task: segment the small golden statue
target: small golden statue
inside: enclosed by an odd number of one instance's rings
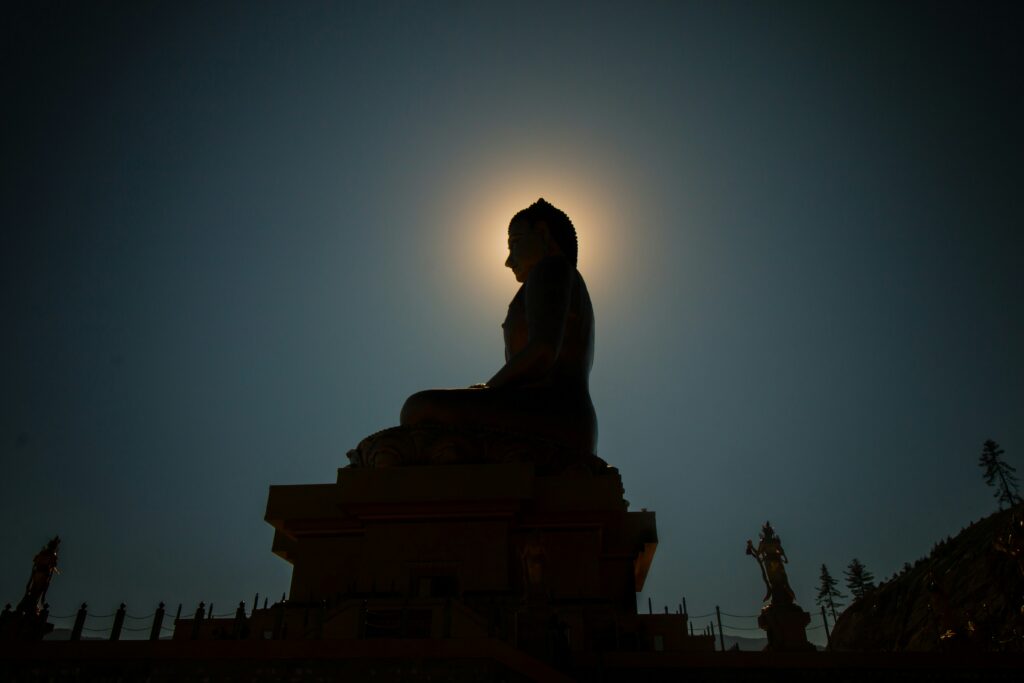
[[[0,640],[40,640],[54,629],[53,625],[48,622],[49,606],[46,602],[46,594],[54,573],[60,573],[57,569],[57,557],[60,540],[59,536],[55,536],[34,556],[32,569],[23,597],[14,610],[7,604],[0,615]]]
[[[58,550],[61,541],[59,536],[55,536],[36,555],[33,560],[33,567],[26,587],[24,596],[15,610],[20,613],[32,616],[38,615],[41,607],[45,604],[45,597],[54,573],[60,573],[57,568]]]
[[[755,550],[751,540],[747,539],[746,554],[753,556],[758,563],[766,586],[766,592],[763,602],[771,604],[792,604],[795,600],[795,595],[789,584],[784,565],[789,562],[781,545],[781,541],[768,520],[763,526],[758,545]]]
[[[766,633],[768,641],[764,651],[789,652],[815,651],[815,647],[807,641],[805,630],[810,621],[810,615],[795,604],[795,595],[788,582],[785,566],[788,561],[780,539],[768,521],[763,525],[757,548],[748,538],[745,552],[757,561],[766,587],[765,602],[758,617],[758,624]]]

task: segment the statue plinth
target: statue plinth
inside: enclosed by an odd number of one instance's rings
[[[385,592],[402,595],[423,593],[422,582],[449,585],[448,589],[429,588],[426,593],[468,594],[497,592],[517,599],[533,594],[540,587],[553,598],[600,599],[610,604],[632,606],[644,582],[657,542],[653,512],[627,512],[619,474],[611,467],[602,475],[579,472],[540,476],[531,462],[374,468],[342,467],[334,484],[271,487],[265,519],[276,528],[273,551],[294,566],[290,595],[301,600]]]
[[[711,650],[712,638],[686,636],[686,615],[637,615],[635,594],[642,589],[658,543],[654,512],[629,512],[618,471],[593,455],[567,452],[520,438],[406,426],[372,435],[350,454],[353,465],[339,469],[334,484],[271,486],[265,520],[275,528],[273,551],[294,566],[289,599],[253,613],[249,631],[256,637],[293,639],[410,638],[491,638],[557,665],[572,653],[646,649]],[[206,622],[195,628],[185,618],[178,622],[175,638],[205,637],[219,626]]]
[[[758,626],[767,632],[768,644],[763,651],[780,652],[793,652],[816,651],[815,646],[808,642],[806,635],[806,627],[810,622],[810,615],[793,602],[781,602],[783,603],[764,605],[758,618]]]
[[[49,613],[47,609],[37,612],[5,609],[0,616],[0,640],[41,640],[54,629],[54,625],[48,622]]]

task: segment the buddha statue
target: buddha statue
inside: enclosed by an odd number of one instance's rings
[[[400,424],[408,428],[431,426],[446,428],[491,431],[540,439],[572,452],[588,455],[595,453],[597,434],[596,416],[589,392],[589,378],[594,356],[594,313],[585,282],[577,269],[577,236],[569,216],[542,198],[514,215],[508,229],[508,257],[505,263],[521,286],[510,303],[503,325],[505,362],[487,382],[467,388],[420,391],[407,399],[401,411]]]

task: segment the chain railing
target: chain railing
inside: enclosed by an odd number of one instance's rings
[[[70,629],[70,640],[81,640],[86,633],[86,639],[99,639],[120,640],[122,633],[139,634],[149,633],[148,640],[166,639],[175,631],[174,623],[182,618],[182,603],[178,604],[176,614],[169,615],[163,602],[152,612],[145,615],[128,614],[126,605],[122,603],[114,612],[103,614],[89,613],[87,604],[83,603],[77,612],[61,615],[49,615],[50,620],[57,628]],[[676,613],[687,618],[687,632],[692,635],[709,635],[716,639],[716,649],[725,650],[724,636],[748,637],[752,632],[763,631],[757,622],[759,614],[740,614],[721,610],[717,605],[714,611],[697,614],[687,614],[685,598],[679,605]],[[214,619],[245,618],[246,609],[243,601],[235,611],[215,612],[212,603],[208,609],[202,601],[195,612],[187,617],[193,621],[193,630],[197,630],[203,621]],[[825,629],[826,642],[830,641],[830,630],[826,612],[823,607],[820,613],[811,616],[812,623],[804,627],[807,632]],[[255,594],[253,604],[254,608],[259,605],[259,594]],[[649,614],[654,614],[650,598],[648,608]],[[144,638],[130,635],[128,639],[140,640]],[[706,626],[697,626],[707,619]],[[669,611],[667,606],[663,609],[667,615]],[[268,605],[265,598],[264,609]]]
[[[725,636],[748,637],[753,632],[764,631],[757,622],[760,614],[740,614],[723,611],[716,605],[714,611],[700,614],[688,614],[685,607],[686,603],[685,597],[680,604],[677,613],[686,616],[688,621],[687,632],[691,635],[711,636],[716,639],[716,649],[725,650]],[[806,633],[825,629],[826,644],[830,644],[831,637],[828,618],[823,606],[819,613],[810,613],[811,621],[805,628]],[[739,620],[753,620],[743,624],[723,620],[722,617]],[[648,614],[655,614],[650,597],[648,603]],[[698,626],[704,619],[711,619],[703,626]],[[669,613],[667,605],[663,612]]]

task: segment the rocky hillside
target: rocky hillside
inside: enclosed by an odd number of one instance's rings
[[[832,649],[852,651],[1024,650],[1024,554],[1014,558],[998,548],[1015,548],[1019,554],[1024,547],[1024,504],[1010,510],[1001,511],[970,525],[955,537],[938,543],[927,558],[922,558],[851,605],[840,615],[832,634]]]

